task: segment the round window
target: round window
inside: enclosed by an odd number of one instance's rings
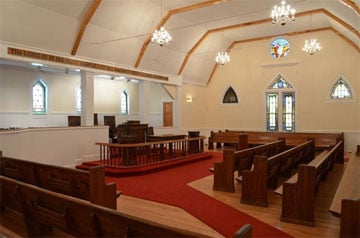
[[[290,45],[288,41],[286,39],[282,38],[278,38],[273,41],[272,42],[270,46],[270,51],[271,55],[275,58],[286,57],[290,50]]]

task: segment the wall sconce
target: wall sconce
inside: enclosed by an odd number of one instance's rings
[[[187,104],[188,103],[191,103],[193,99],[191,96],[188,96],[186,99]]]

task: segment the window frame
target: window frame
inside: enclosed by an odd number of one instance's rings
[[[48,112],[48,87],[45,81],[41,78],[37,80],[36,81],[36,82],[32,84],[30,89],[31,93],[31,111],[32,115],[46,115]],[[43,90],[43,94],[42,98],[43,104],[43,110],[39,111],[34,110],[34,86],[35,88],[38,84]]]
[[[271,82],[266,88],[264,92],[265,98],[264,100],[265,104],[265,124],[266,128],[265,128],[267,132],[281,132],[296,132],[296,115],[297,117],[296,110],[296,91],[286,78],[279,73]],[[269,126],[268,103],[268,95],[275,94],[277,95],[277,100],[276,127],[275,125],[276,130],[270,130]],[[293,102],[292,130],[286,130],[286,116],[284,100],[286,95],[290,95],[290,93],[293,97]],[[273,88],[273,85],[281,78],[289,87]]]
[[[129,107],[130,103],[129,94],[127,90],[122,90],[120,94],[120,114],[124,116],[129,115],[130,113],[130,109]],[[126,95],[126,111],[124,114],[123,110],[122,105],[123,107],[123,95]]]
[[[332,101],[333,102],[350,102],[356,100],[355,91],[354,91],[352,86],[349,80],[347,80],[344,76],[340,76],[336,78],[336,79],[332,85],[329,91],[328,96],[328,100]],[[352,96],[353,97],[346,98],[332,97],[332,95],[335,89],[338,85],[340,81],[341,79],[347,87],[349,89]]]

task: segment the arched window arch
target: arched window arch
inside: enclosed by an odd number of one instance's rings
[[[46,114],[47,112],[47,87],[46,83],[42,80],[38,80],[32,87],[32,110],[33,114]]]
[[[334,85],[331,91],[331,93],[330,97],[333,99],[352,99],[353,97],[353,95],[350,87],[346,81],[342,78],[340,76],[340,78]]]
[[[224,97],[223,98],[223,103],[226,104],[234,103],[238,103],[238,98],[236,93],[232,87],[230,86],[225,93]]]
[[[129,97],[128,93],[124,90],[121,94],[121,99],[120,106],[121,106],[120,110],[122,115],[128,115],[129,113]]]
[[[295,132],[295,93],[291,84],[286,81],[280,74],[271,83],[266,90],[266,117],[267,131],[279,131],[279,125],[282,125],[282,130],[285,132]]]

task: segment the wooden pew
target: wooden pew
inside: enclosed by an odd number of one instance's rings
[[[259,146],[236,151],[232,150],[223,150],[223,161],[214,163],[214,176],[213,189],[218,191],[235,192],[234,177],[234,173],[237,169],[238,173],[238,177],[242,175],[242,171],[251,169],[254,155],[261,155],[270,156],[277,153],[283,151],[285,145],[284,141],[278,141]],[[241,136],[246,136],[245,134]]]
[[[85,171],[76,169],[44,164],[28,161],[5,157],[0,157],[0,174],[4,176],[16,179],[20,181],[44,188],[52,191],[61,193],[89,201],[96,204],[104,206],[109,208],[116,209],[116,199],[121,193],[117,191],[115,183],[106,184],[104,167],[102,166],[91,167],[89,171]]]
[[[251,170],[243,170],[242,183],[241,203],[249,204],[266,207],[268,206],[267,195],[267,191],[268,187],[275,189],[277,186],[278,181],[282,167],[282,165],[289,163],[288,161],[293,159],[296,157],[293,155],[299,155],[298,150],[309,150],[306,148],[314,146],[313,141],[308,141],[296,147],[282,152],[277,154],[270,157],[264,156],[254,156],[253,169]],[[307,156],[313,156],[313,155],[302,153],[300,153],[302,157]],[[300,158],[300,160],[305,160],[305,158]]]
[[[347,164],[329,210],[335,216],[340,217],[340,237],[360,237],[360,154],[352,153],[348,163]]]
[[[341,141],[328,152],[323,152],[308,164],[302,164],[298,166],[297,178],[292,178],[284,183],[283,182],[282,201],[282,210],[281,221],[304,225],[311,226],[315,226],[314,214],[315,210],[315,198],[318,185],[320,181],[325,179],[329,170],[331,170],[333,164],[336,160],[336,157],[342,153],[338,151],[343,149],[343,141]]]
[[[246,142],[243,135],[243,133],[235,132],[227,132],[229,131],[224,132],[218,131],[220,132],[215,132],[211,131],[211,135],[208,139],[208,149],[213,149],[213,143],[221,144],[222,143],[226,144],[230,144],[234,146],[235,150],[239,150],[248,147],[248,140],[246,136]]]
[[[87,202],[87,201],[76,198],[44,189],[9,178],[0,175],[1,193],[1,197],[0,204],[4,213],[7,209],[11,209],[23,214],[24,222],[29,237],[43,237],[50,236],[55,229],[75,237],[206,237],[205,235],[193,232],[162,225],[155,222],[146,220],[123,214],[115,210]]]
[[[244,133],[248,135],[249,146],[262,144],[278,140],[279,138],[286,139],[286,147],[293,147],[297,145],[301,144],[305,142],[311,138],[315,140],[315,146],[316,150],[320,151],[331,148],[336,145],[339,141],[344,140],[344,132],[338,133],[323,133],[301,132],[294,132],[290,133],[286,132],[271,132],[249,131],[231,131],[227,130],[226,132],[231,133]],[[343,156],[341,161],[336,161],[339,163],[343,163]]]

